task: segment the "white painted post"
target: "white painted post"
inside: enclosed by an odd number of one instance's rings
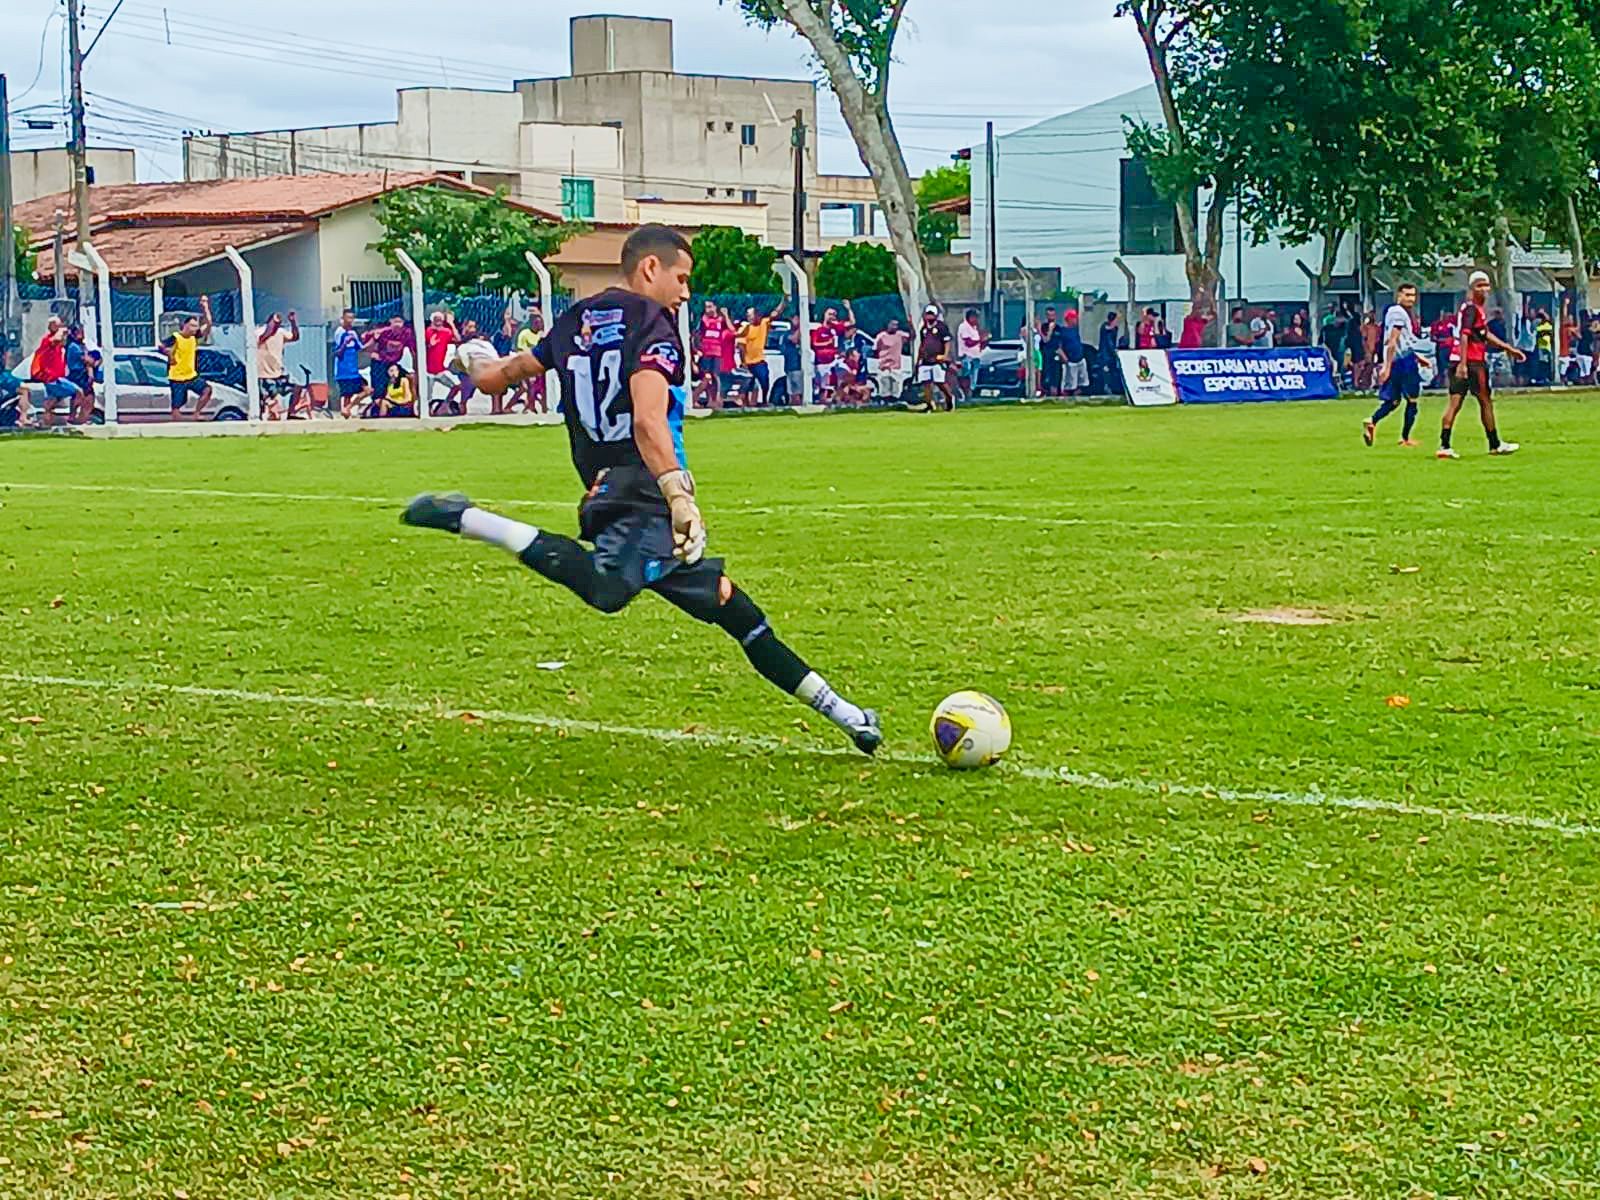
[[[1124,330],[1129,340],[1130,347],[1136,347],[1134,315],[1136,300],[1136,276],[1119,256],[1113,258],[1113,263],[1125,277],[1127,285],[1127,298],[1124,317]]]
[[[692,298],[687,298],[679,304],[677,311],[677,324],[684,357],[684,376],[688,397],[685,401],[686,410],[692,408],[692,400],[695,383],[695,362],[694,349],[691,342],[691,331],[690,316],[692,309]]]
[[[418,395],[416,401],[418,418],[426,420],[431,410],[431,381],[427,370],[425,330],[427,321],[425,310],[423,276],[420,268],[404,249],[396,249],[396,256],[410,277],[413,312],[412,325],[416,344],[413,354],[416,371]]]
[[[115,424],[117,420],[117,397],[115,371],[115,348],[114,325],[111,307],[111,280],[107,264],[91,243],[86,242],[70,258],[80,269],[80,274],[85,269],[91,269],[96,276],[99,329],[97,335],[100,346],[104,376],[104,416],[108,423]]]
[[[224,251],[235,269],[239,279],[244,335],[244,360],[246,379],[248,420],[258,423],[261,417],[260,398],[260,381],[253,287],[253,270],[236,248],[231,244],[224,247]]]
[[[540,302],[544,326],[543,336],[550,336],[555,318],[553,311],[553,287],[551,273],[543,262],[532,250],[527,250],[524,255],[540,283]],[[561,402],[561,386],[559,370],[546,374],[544,383],[547,409],[552,412],[556,411]]]
[[[1037,398],[1038,382],[1033,352],[1038,336],[1035,320],[1035,309],[1031,274],[1018,257],[1013,257],[1013,265],[1018,271],[1023,284],[1025,313],[1024,333],[1021,341],[1024,359],[1025,396],[1029,399]]]
[[[153,345],[160,345],[160,328],[164,312],[164,280],[158,277],[152,280],[152,296],[153,314],[152,323]]]
[[[814,356],[810,334],[810,313],[811,303],[809,279],[794,257],[786,254],[774,267],[775,272],[793,282],[797,296],[797,324],[802,367],[802,402],[805,407],[811,407],[814,400]]]

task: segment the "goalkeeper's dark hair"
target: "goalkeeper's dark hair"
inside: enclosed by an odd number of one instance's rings
[[[664,225],[648,224],[638,228],[628,237],[623,246],[620,265],[624,276],[631,276],[643,260],[649,257],[656,257],[664,264],[669,266],[675,263],[679,254],[692,255],[690,244],[679,232]]]

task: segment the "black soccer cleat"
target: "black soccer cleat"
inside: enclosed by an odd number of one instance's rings
[[[874,710],[863,710],[865,723],[850,730],[853,743],[859,751],[868,756],[873,756],[883,743],[883,736],[878,715]]]
[[[459,493],[451,493],[442,495],[427,493],[415,497],[407,506],[401,516],[401,523],[415,527],[436,529],[457,534],[461,533],[461,516],[472,505],[467,497]]]

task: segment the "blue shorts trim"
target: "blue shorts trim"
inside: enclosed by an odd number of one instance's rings
[[[341,398],[350,399],[361,394],[367,387],[366,381],[359,377],[337,380]]]

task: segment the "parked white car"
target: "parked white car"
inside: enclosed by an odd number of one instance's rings
[[[165,357],[156,351],[117,351],[116,372],[119,419],[144,422],[156,419],[170,419],[172,413],[170,387]],[[212,382],[213,396],[203,415],[206,420],[241,421],[248,419],[249,407],[246,395],[242,390],[222,383]],[[22,385],[35,412],[42,413],[47,402],[64,421],[71,405],[67,400],[46,401],[43,385],[24,379]],[[104,384],[97,387],[93,423],[104,424]],[[186,404],[192,408],[194,402],[192,398]]]

